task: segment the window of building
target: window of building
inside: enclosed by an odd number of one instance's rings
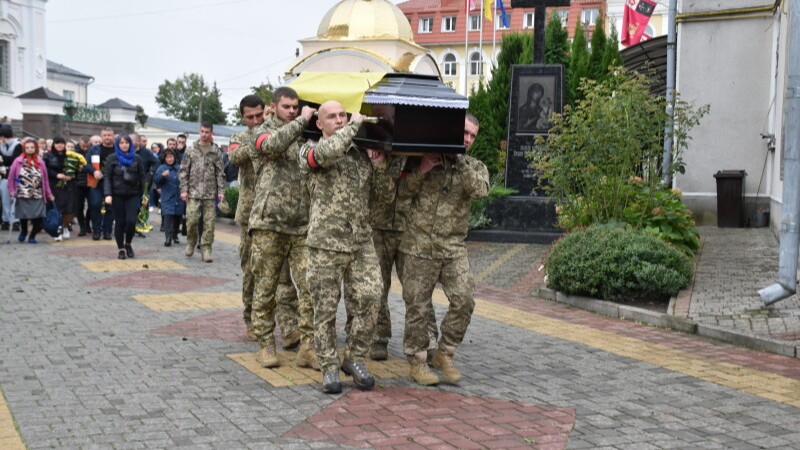
[[[424,17],[419,19],[419,33],[432,33],[433,27],[433,18],[431,17]]]
[[[532,10],[531,12],[526,12],[524,13],[523,24],[523,29],[534,29],[534,24],[535,14]]]
[[[481,55],[479,52],[475,52],[469,57],[470,63],[470,76],[482,76],[483,72],[483,63]]]
[[[477,31],[481,30],[482,22],[482,16],[479,14],[475,15],[470,15],[469,20],[469,31]]]
[[[557,16],[561,18],[562,26],[565,27],[568,25],[568,15],[569,11],[567,10],[555,10],[553,13]]]
[[[455,32],[456,30],[456,16],[447,16],[442,18],[442,32]]]
[[[584,25],[593,27],[599,16],[599,8],[586,8],[588,9],[583,9],[582,14],[582,21]]]
[[[68,101],[74,101],[75,97],[75,92],[73,91],[67,90],[63,90],[62,93],[63,94],[62,96]]]
[[[0,90],[6,91],[10,91],[10,63],[9,48],[8,41],[0,41]]]
[[[445,55],[444,60],[443,66],[444,70],[444,76],[457,76],[457,66],[458,66],[456,58],[452,53]]]
[[[509,11],[506,14],[507,21],[509,25],[509,27],[506,27],[503,22],[502,18],[502,14],[498,13],[495,14],[495,21],[494,19],[495,26],[497,30],[506,30],[510,29],[510,26],[512,19],[512,15]]]

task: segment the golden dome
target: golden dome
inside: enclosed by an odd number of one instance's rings
[[[413,34],[408,20],[402,11],[394,4],[387,0],[342,0],[338,4],[328,11],[318,27],[317,37],[321,39],[334,40],[402,40],[413,42]]]

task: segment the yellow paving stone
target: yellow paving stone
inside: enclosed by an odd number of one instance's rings
[[[135,259],[115,260],[97,261],[82,261],[81,264],[85,266],[90,272],[114,272],[133,271],[156,270],[187,270],[185,267],[173,261],[164,259]]]
[[[116,246],[116,242],[112,240],[97,240],[97,241],[90,239],[70,239],[59,242],[50,240],[44,241],[52,246],[59,247],[65,247],[88,246]]]
[[[0,390],[0,449],[7,450],[25,450],[25,446],[15,426],[14,421],[3,394]]]
[[[172,311],[200,310],[207,309],[217,309],[242,308],[241,292],[226,292],[224,293],[179,293],[147,295],[136,295],[132,297],[152,310],[161,312]]]
[[[529,245],[519,244],[513,247],[503,255],[482,271],[473,278],[476,285],[481,283],[515,255],[521,251],[526,249]]]
[[[545,335],[591,347],[644,362],[703,380],[769,399],[792,406],[800,406],[800,381],[774,374],[715,360],[695,354],[621,335],[531,313],[475,298],[476,306],[475,315]],[[442,290],[438,287],[433,294],[433,302],[440,305],[447,305],[448,301]],[[391,293],[402,294],[402,289],[398,280],[394,277],[391,289]]]
[[[275,387],[282,387],[322,383],[322,372],[313,369],[296,367],[294,361],[297,353],[286,351],[277,351],[282,364],[278,367],[269,369],[262,368],[256,360],[256,353],[250,353],[230,354],[226,356],[257,376]],[[376,378],[376,383],[380,383],[380,379],[405,377],[408,373],[408,364],[405,360],[394,357],[390,355],[387,361],[377,361],[367,360],[366,365],[371,374]],[[340,378],[344,383],[352,379],[340,371]]]

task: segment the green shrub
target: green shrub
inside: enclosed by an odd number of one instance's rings
[[[502,174],[498,174],[492,178],[492,185],[486,198],[471,201],[471,208],[469,222],[469,229],[482,229],[491,227],[491,222],[486,213],[486,209],[488,205],[492,200],[504,197],[518,193],[518,190],[511,188],[506,188],[503,181]]]
[[[230,207],[230,212],[227,214],[223,214],[219,211],[217,211],[217,217],[235,218],[238,203],[239,191],[237,187],[225,187],[225,197]]]
[[[664,301],[689,284],[693,269],[693,262],[686,254],[643,230],[638,230],[619,224],[594,225],[586,229],[571,232],[552,245],[545,259],[548,286],[567,294],[587,296],[615,301],[634,299]]]
[[[681,193],[680,189],[663,190],[654,190],[644,187],[636,191],[631,201],[625,209],[625,222],[634,227],[645,231],[677,247],[691,257],[700,246],[699,237],[691,211],[687,207],[681,200]]]

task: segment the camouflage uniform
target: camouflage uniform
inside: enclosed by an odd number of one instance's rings
[[[468,327],[474,307],[473,291],[474,285],[464,240],[467,233],[471,199],[483,198],[488,194],[489,184],[488,170],[481,162],[466,155],[460,162],[443,157],[443,165],[436,166],[428,173],[422,174],[416,169],[402,180],[398,193],[400,199],[412,198],[412,203],[405,222],[406,228],[401,246],[403,269],[401,280],[406,308],[406,321],[404,333],[404,354],[411,356],[428,349],[430,342],[426,328],[431,308],[431,296],[437,281],[441,282],[450,305],[441,325],[441,345],[456,347],[461,343]]]
[[[365,152],[351,143],[360,126],[358,123],[350,123],[330,137],[322,139],[319,143],[307,143],[301,150],[299,159],[302,166],[309,170],[309,189],[311,196],[311,205],[308,236],[309,258],[308,280],[314,305],[314,332],[317,356],[323,373],[338,371],[339,364],[335,323],[342,282],[353,292],[345,300],[347,310],[352,313],[353,319],[344,354],[344,359],[357,363],[363,363],[372,343],[374,326],[378,310],[381,285],[379,264],[372,241],[369,220],[369,199],[374,173],[376,183],[389,178],[380,174],[387,169],[387,163],[373,165]],[[390,197],[394,195],[389,185],[382,190],[377,185],[374,192],[381,192]]]
[[[253,129],[234,134],[231,138],[229,160],[239,168],[239,193],[235,219],[241,225],[240,243],[238,248],[243,275],[242,298],[244,306],[243,316],[245,324],[250,327],[252,323],[251,315],[255,281],[251,268],[252,242],[249,232],[249,219],[252,207],[255,200],[255,188],[258,175],[263,165],[263,160],[253,161],[250,157],[250,151],[247,146],[253,146]],[[285,336],[297,329],[297,294],[289,273],[288,263],[284,265],[277,292],[277,319]]]
[[[203,232],[201,240],[201,251],[210,255],[214,238],[216,200],[219,194],[223,194],[225,179],[220,148],[212,141],[211,150],[203,156],[198,140],[185,154],[181,164],[179,175],[180,181],[180,191],[189,193],[186,211],[188,232],[187,237],[187,245],[194,247],[197,243],[198,235],[198,224],[202,207],[203,221]]]
[[[264,163],[258,179],[255,201],[249,223],[253,250],[251,267],[255,278],[252,318],[255,332],[261,347],[274,346],[274,327],[278,284],[287,261],[299,291],[297,314],[302,343],[311,345],[313,338],[313,309],[306,281],[308,250],[305,243],[308,224],[309,196],[306,181],[306,172],[298,167],[297,158],[302,132],[309,121],[301,116],[287,124],[274,116],[253,132],[254,144],[248,147],[253,164]],[[291,290],[287,287],[282,291],[284,295]],[[284,337],[289,333],[284,329]],[[288,280],[284,274],[284,283]]]

